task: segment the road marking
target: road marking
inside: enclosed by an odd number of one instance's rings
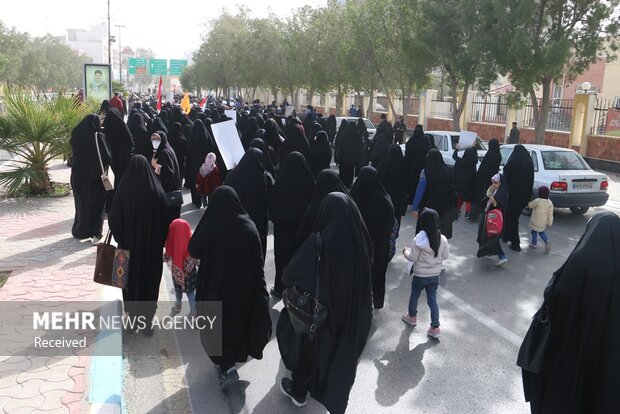
[[[522,338],[501,325],[493,319],[467,304],[466,302],[445,289],[441,288],[438,292],[440,297],[456,306],[460,311],[465,313],[492,331],[498,334],[516,347],[520,347],[522,342]]]

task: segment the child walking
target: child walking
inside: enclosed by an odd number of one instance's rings
[[[431,314],[431,323],[426,335],[438,339],[441,335],[439,316],[439,309],[436,297],[441,269],[443,260],[447,259],[449,255],[448,239],[439,232],[439,215],[435,210],[424,208],[418,219],[418,225],[420,230],[414,238],[411,247],[403,250],[404,257],[412,263],[411,267],[412,283],[408,312],[403,313],[401,319],[410,326],[417,326],[417,303],[422,290],[426,290],[427,301]]]
[[[182,300],[183,292],[185,292],[189,303],[190,312],[188,316],[195,317],[195,291],[198,277],[197,270],[198,260],[190,256],[188,250],[188,244],[191,238],[192,234],[190,226],[188,222],[182,219],[174,219],[170,225],[165,247],[164,261],[171,270],[176,299],[176,303],[171,310],[171,315],[175,315],[181,312],[182,308]]]
[[[546,233],[545,232],[546,226],[552,226],[553,222],[553,215],[554,207],[552,202],[549,198],[549,188],[545,186],[541,186],[538,190],[538,197],[530,202],[529,202],[528,207],[533,210],[530,219],[531,239],[530,248],[535,249],[537,248],[537,237],[539,234],[545,245],[545,252],[549,252],[551,249],[551,244]]]
[[[216,165],[216,155],[213,153],[208,153],[205,159],[205,161],[200,168],[195,181],[196,183],[196,190],[201,196],[202,207],[206,208],[208,204],[208,197],[210,197],[217,187],[221,186],[221,180],[218,167]]]

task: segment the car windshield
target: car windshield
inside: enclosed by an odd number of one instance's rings
[[[487,149],[486,145],[485,144],[480,138],[481,137],[476,137],[475,146],[476,150],[482,151],[486,151]],[[451,135],[452,147],[452,148],[456,148],[456,146],[459,141],[459,136],[457,135]]]
[[[589,168],[586,162],[582,159],[580,155],[572,151],[541,151],[544,167],[547,170],[588,170]]]
[[[372,124],[370,120],[366,119],[364,119],[364,122],[367,129],[375,129],[374,125]]]

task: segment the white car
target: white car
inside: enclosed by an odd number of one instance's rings
[[[435,147],[442,153],[442,157],[446,165],[450,168],[454,166],[455,162],[453,158],[454,149],[459,141],[460,136],[460,132],[448,131],[426,131],[425,134],[430,137],[432,137]],[[478,161],[477,168],[487,151],[487,146],[477,135],[475,145],[478,155]],[[404,156],[405,152],[406,144],[401,144],[400,146]],[[458,154],[462,157],[465,150],[459,150]]]
[[[364,122],[369,135],[369,140],[373,140],[376,133],[376,128],[372,122],[368,119],[366,118],[362,118]],[[349,116],[345,117],[336,117],[336,124],[337,130],[338,130],[342,121],[346,119],[348,121],[346,122],[357,124],[359,117],[352,117]]]
[[[550,191],[549,197],[556,208],[569,208],[573,214],[584,214],[590,207],[601,206],[605,204],[609,197],[608,190],[608,177],[604,174],[592,170],[583,158],[574,150],[565,148],[543,145],[523,144],[532,157],[535,172],[532,193],[534,198],[538,197],[538,187],[547,186]],[[502,156],[501,170],[516,144],[509,144],[500,146],[500,152]]]

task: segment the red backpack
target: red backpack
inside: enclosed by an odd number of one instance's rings
[[[501,209],[492,209],[487,212],[486,217],[486,231],[487,237],[496,237],[502,234],[503,228],[503,215]]]

